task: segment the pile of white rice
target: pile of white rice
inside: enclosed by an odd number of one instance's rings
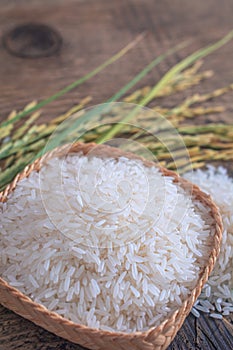
[[[226,170],[222,167],[215,168],[211,166],[208,166],[207,170],[198,170],[193,173],[189,173],[185,175],[186,178],[200,186],[202,190],[211,195],[220,210],[222,216],[224,228],[221,248],[219,257],[212,273],[203,289],[201,294],[192,311],[192,312],[196,317],[200,317],[200,311],[208,314],[212,317],[220,319],[224,316],[227,316],[231,313],[233,313],[233,179],[229,177]]]
[[[4,279],[37,302],[71,320],[88,326],[102,329],[128,332],[141,331],[157,325],[182,304],[196,284],[201,267],[205,264],[209,254],[209,241],[214,231],[209,209],[195,200],[178,185],[173,183],[172,178],[163,176],[156,167],[148,168],[139,161],[129,160],[123,157],[118,160],[79,155],[70,155],[63,159],[54,158],[45,165],[39,173],[34,172],[26,179],[19,182],[15,190],[9,197],[8,201],[0,206],[0,274]]]

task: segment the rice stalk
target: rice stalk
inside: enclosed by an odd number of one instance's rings
[[[93,77],[110,65],[114,63],[132,49],[145,37],[145,32],[139,35],[132,41],[122,49],[110,58],[93,70],[87,74],[72,83],[48,98],[44,100],[16,115],[11,119],[1,123],[0,125],[0,129],[23,118],[24,117],[34,112],[57,99],[75,88],[79,86]]]
[[[182,124],[179,128],[179,130],[183,135],[188,134],[193,135],[198,134],[202,134],[206,133],[211,132],[218,135],[231,135],[231,133],[233,130],[233,124],[228,124],[212,123],[214,124],[195,125],[188,125],[182,126]]]
[[[0,173],[0,191],[4,189],[5,186],[9,183],[9,179],[13,179],[18,173],[24,169],[27,164],[31,161],[32,157],[33,156],[29,153],[23,157],[21,157],[12,165],[6,169],[5,170],[5,171]]]
[[[184,42],[167,51],[167,52],[159,56],[155,59],[147,66],[134,77],[131,81],[121,88],[118,92],[108,99],[104,105],[99,106],[95,109],[79,115],[73,124],[62,132],[55,138],[51,141],[49,145],[46,149],[46,152],[56,147],[66,140],[67,136],[76,129],[82,124],[84,124],[90,120],[94,116],[103,112],[107,113],[109,110],[109,104],[116,101],[120,98],[139,81],[147,74],[157,65],[161,62],[168,56],[177,51],[188,43]],[[42,149],[35,157],[35,159],[39,157],[44,153]]]
[[[200,59],[205,57],[221,47],[233,38],[233,31],[231,31],[223,38],[215,43],[197,51],[184,59],[171,68],[160,80],[144,98],[140,101],[138,106],[131,112],[125,117],[123,119],[120,124],[114,126],[105,134],[97,140],[97,143],[102,143],[109,139],[113,138],[117,133],[119,133],[124,126],[125,123],[127,123],[134,118],[137,113],[141,108],[141,107],[146,106],[157,97],[160,91],[170,84],[171,80],[178,74],[193,64]]]
[[[210,113],[218,113],[224,110],[222,106],[204,108],[200,106],[190,108],[194,104],[199,104],[225,94],[233,89],[233,83],[227,86],[202,95],[196,94],[186,99],[177,106],[170,108],[165,108],[161,106],[152,107],[155,112],[160,113],[170,120],[178,128],[178,132],[183,136],[186,147],[192,152],[191,156],[195,157],[205,149],[210,148],[216,152],[210,156],[220,159],[230,159],[232,156],[230,152],[226,153],[233,142],[233,125],[227,125],[213,123],[206,125],[180,125],[181,121],[200,115],[204,115]],[[16,130],[10,138],[9,136],[15,126],[15,122],[1,128],[1,132],[2,145],[0,152],[0,159],[5,160],[2,164],[2,172],[4,173],[8,167],[18,163],[23,155],[30,154],[30,162],[41,154],[41,150],[45,145],[49,137],[55,130],[60,123],[73,114],[81,110],[85,105],[91,101],[91,97],[89,96],[80,101],[79,105],[73,107],[69,111],[45,124],[37,125],[33,125],[38,117],[40,112],[33,113],[26,121],[24,125]],[[121,132],[121,136],[139,140],[143,143],[166,165],[163,161],[169,162],[169,155],[164,147],[154,139],[144,135],[136,128],[130,128],[125,125]],[[182,86],[186,89],[190,83],[194,83],[204,73],[196,74],[202,63],[197,60],[192,66],[184,69],[172,77],[170,82],[172,87],[169,93],[176,93],[177,87],[182,90]],[[162,55],[154,60],[134,77],[131,81],[122,88],[107,101],[113,102],[120,98],[133,87],[155,67],[155,66],[166,57]],[[151,95],[153,88],[146,86],[135,91],[124,98],[125,102],[137,103],[143,100],[148,99],[148,95]],[[82,137],[82,141],[86,142],[91,141],[96,141],[112,129],[108,124],[89,132]],[[141,118],[139,124],[149,131],[154,121],[154,115],[152,112],[152,116],[145,119]],[[168,51],[163,55],[168,55],[185,45],[185,42],[175,48]],[[38,105],[35,100],[24,108],[25,111]],[[111,123],[112,118],[117,111],[110,111],[109,116],[106,120]],[[18,113],[14,111],[8,116],[7,120],[13,120]],[[8,172],[8,183],[12,180],[14,172]],[[211,76],[212,72],[206,71],[202,78]],[[161,92],[165,97],[168,92],[165,87]],[[72,135],[66,136],[66,140],[72,141]],[[197,165],[201,164],[201,158],[198,158]],[[178,158],[178,149],[174,154]],[[201,152],[197,151],[201,148]]]
[[[80,100],[79,104],[75,106],[65,113],[58,117],[53,119],[49,124],[31,125],[39,117],[41,112],[39,111],[34,112],[26,121],[23,126],[17,129],[11,138],[9,133],[3,137],[9,137],[9,139],[4,142],[1,150],[0,151],[0,160],[12,155],[18,152],[18,149],[25,147],[29,144],[37,141],[42,138],[47,138],[51,134],[52,134],[57,127],[59,123],[60,123],[74,113],[84,108],[87,103],[90,102],[91,98],[87,97]],[[12,128],[13,124],[3,127],[5,131],[8,127]],[[33,105],[36,105],[36,102],[34,100]],[[27,109],[29,105],[24,108]]]
[[[41,111],[36,111],[29,117],[23,125],[16,130],[12,137],[12,140],[16,140],[22,137],[27,131],[30,126],[31,125],[40,117],[41,113]]]

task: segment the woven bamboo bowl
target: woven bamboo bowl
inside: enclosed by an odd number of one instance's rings
[[[215,224],[215,234],[212,241],[211,252],[209,256],[208,264],[202,268],[195,289],[192,290],[187,300],[184,301],[181,307],[174,312],[171,316],[163,321],[159,326],[151,328],[144,332],[127,333],[121,332],[112,332],[89,328],[83,325],[77,324],[62,317],[39,304],[34,302],[15,288],[10,286],[7,282],[0,278],[0,303],[7,308],[38,325],[51,332],[70,341],[91,349],[104,350],[112,350],[127,349],[161,350],[167,348],[184,322],[208,277],[212,270],[219,252],[222,233],[222,221],[218,210],[211,198],[197,187],[186,180],[182,179],[175,173],[161,167],[160,170],[164,176],[172,176],[175,182],[180,184],[185,189],[192,192],[192,196],[210,208]],[[123,155],[130,159],[141,159],[146,167],[158,166],[155,163],[145,160],[133,154],[125,152],[115,148],[103,145],[99,146],[93,143],[88,144],[76,143],[71,146],[67,145],[58,148],[46,154],[24,169],[22,173],[18,174],[13,181],[4,191],[0,193],[0,202],[6,202],[8,196],[15,188],[20,180],[28,176],[33,171],[39,171],[40,169],[47,160],[55,156],[61,157],[68,153],[81,152],[87,155],[90,151],[97,156],[118,158]]]

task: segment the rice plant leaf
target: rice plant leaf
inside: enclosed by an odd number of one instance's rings
[[[11,119],[1,123],[0,128],[4,127],[15,122],[37,110],[54,101],[63,95],[72,90],[93,77],[99,73],[104,69],[115,62],[123,56],[129,51],[144,38],[145,34],[146,33],[143,33],[138,36],[131,42],[117,53],[103,63],[99,66],[84,76],[77,80],[72,83],[48,98],[38,103],[34,106],[30,108],[28,108],[20,113],[16,115]]]
[[[118,100],[133,87],[140,81],[150,72],[153,71],[151,70],[166,58],[166,57],[187,46],[188,42],[189,41],[185,41],[180,44],[169,50],[165,53],[157,57],[152,61],[142,70],[127,84],[123,87],[115,94],[109,99],[106,102],[108,103],[113,102]]]
[[[35,159],[41,156],[46,149],[46,152],[51,150],[60,145],[65,138],[78,127],[91,119],[91,117],[99,113],[107,112],[109,107],[108,104],[118,100],[130,89],[134,86],[147,74],[157,65],[161,62],[168,56],[186,46],[189,43],[186,41],[182,43],[169,50],[165,53],[159,56],[151,62],[142,70],[128,83],[124,86],[115,94],[106,101],[104,105],[99,106],[92,111],[87,112],[83,115],[80,114],[80,116],[72,125],[72,126],[67,128],[49,143],[49,145],[45,150],[41,150],[35,157]]]
[[[151,92],[141,103],[145,106],[146,105],[154,98],[161,89],[169,83],[174,76],[178,74],[182,71],[187,68],[198,60],[203,58],[220,48],[225,44],[230,41],[233,37],[233,30],[221,39],[215,43],[197,51],[192,54],[181,61],[169,70],[162,78],[154,87]]]
[[[168,85],[173,78],[182,71],[187,68],[198,60],[210,54],[221,47],[228,42],[233,38],[233,30],[221,39],[215,43],[204,48],[200,49],[187,57],[178,63],[169,70],[160,80],[152,89],[139,103],[126,117],[122,119],[121,123],[114,126],[97,141],[98,143],[102,143],[109,139],[113,138],[124,126],[124,123],[128,123],[135,116],[142,106],[148,105],[159,93],[164,87]]]

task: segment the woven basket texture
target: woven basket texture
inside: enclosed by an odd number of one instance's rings
[[[183,179],[174,172],[161,167],[160,170],[164,176],[169,176],[173,177],[174,181],[191,193],[193,197],[200,201],[204,205],[209,207],[211,215],[214,219],[215,227],[215,234],[211,242],[211,250],[207,265],[202,267],[196,286],[191,292],[188,298],[183,303],[181,307],[159,325],[144,332],[129,333],[117,332],[111,332],[89,328],[86,326],[74,323],[60,316],[54,312],[51,312],[43,306],[34,302],[28,297],[15,288],[10,286],[7,282],[0,278],[0,303],[7,308],[49,331],[72,342],[79,344],[90,349],[103,350],[153,350],[159,350],[166,349],[173,339],[185,320],[212,270],[219,253],[223,227],[221,217],[217,208],[210,196],[202,192],[198,187]],[[91,153],[92,156],[118,158],[123,155],[130,159],[141,159],[146,167],[158,166],[153,162],[145,160],[134,154],[123,151],[119,149],[104,145],[97,145],[93,143],[85,144],[78,142],[72,145],[66,145],[58,148],[46,154],[27,167],[19,174],[15,178],[0,195],[0,201],[7,201],[8,196],[15,188],[20,180],[28,176],[33,171],[39,171],[43,165],[49,159],[56,156],[61,157],[68,153],[81,152],[85,154]]]

